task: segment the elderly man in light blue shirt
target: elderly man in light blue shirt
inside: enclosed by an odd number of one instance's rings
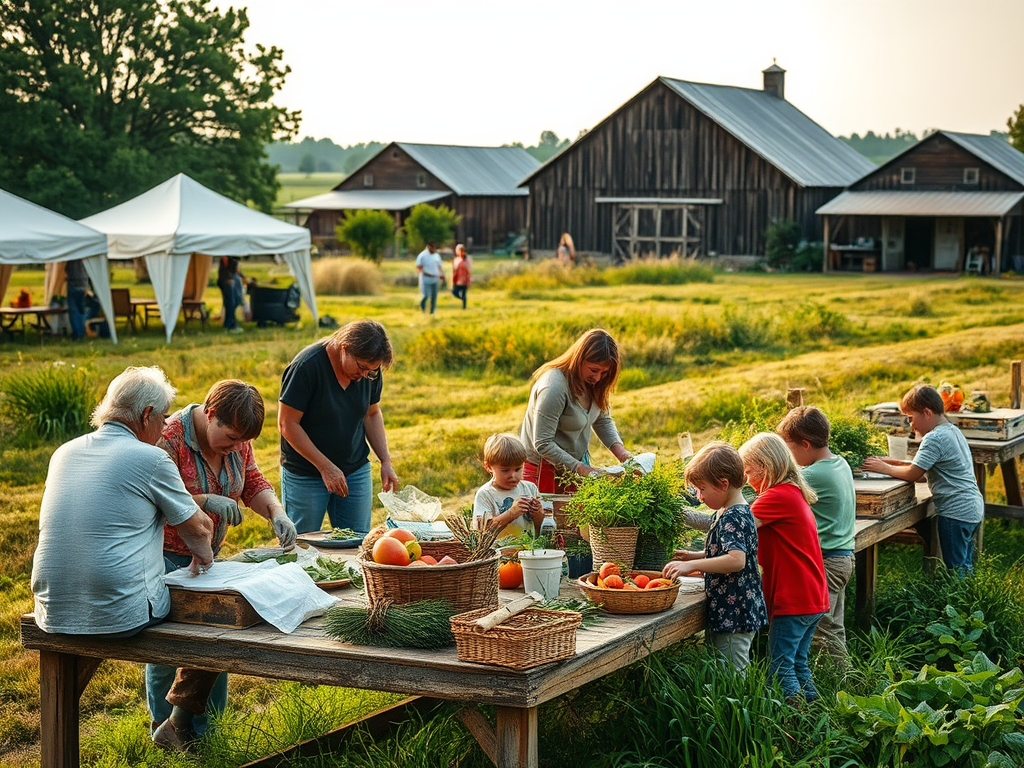
[[[174,526],[194,557],[190,567],[197,574],[211,567],[213,523],[189,495],[171,458],[156,446],[176,392],[159,368],[128,368],[110,383],[105,397],[91,417],[96,431],[65,443],[51,457],[40,512],[40,536],[33,563],[32,587],[35,598],[35,623],[46,632],[126,638],[163,619],[170,611],[169,593],[163,581],[163,531],[165,521]]]

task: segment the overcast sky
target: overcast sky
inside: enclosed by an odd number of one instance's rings
[[[786,98],[834,134],[932,128],[981,133],[1006,129],[1006,120],[1024,100],[1024,0],[674,0],[519,0],[233,0],[215,0],[218,6],[247,6],[251,24],[248,41],[281,47],[292,71],[277,102],[303,113],[300,136],[328,137],[343,145],[374,140],[473,145],[533,144],[545,128],[571,138],[594,125],[660,75],[701,82],[761,88],[761,71],[775,60],[786,70]]]

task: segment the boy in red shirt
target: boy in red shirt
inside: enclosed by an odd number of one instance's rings
[[[763,589],[769,620],[770,671],[779,681],[787,700],[791,702],[802,692],[807,700],[818,699],[808,664],[808,654],[818,621],[829,608],[829,596],[815,520],[809,505],[818,499],[805,482],[785,442],[776,434],[760,433],[746,442],[739,450],[749,482],[759,496],[750,506],[758,528],[758,560],[762,570]]]

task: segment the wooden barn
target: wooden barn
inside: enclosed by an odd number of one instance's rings
[[[970,271],[980,273],[1000,273],[1010,268],[1024,269],[1024,156],[1002,137],[938,131],[853,183],[847,191],[818,209],[830,247],[823,270],[833,269]]]
[[[784,99],[784,70],[774,64],[765,71],[762,90],[658,78],[568,148],[532,173],[523,183],[529,187],[531,249],[542,252],[555,249],[562,232],[570,232],[578,250],[612,254],[617,260],[645,254],[762,255],[765,229],[776,218],[798,221],[804,239],[821,240],[821,223],[814,212],[875,166]]]
[[[539,162],[522,147],[475,147],[432,145],[391,142],[328,193],[290,203],[287,208],[308,214],[304,223],[311,231],[315,243],[332,246],[335,236],[335,228],[344,210],[361,209],[386,210],[396,215],[399,223],[411,208],[420,203],[448,206],[461,216],[456,239],[470,247],[492,249],[505,243],[510,233],[517,233],[526,228],[528,190],[519,186],[523,178],[539,166]]]

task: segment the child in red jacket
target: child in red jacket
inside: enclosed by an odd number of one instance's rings
[[[815,519],[809,505],[817,500],[815,493],[805,482],[785,442],[777,434],[761,433],[748,440],[739,450],[748,480],[759,496],[750,506],[758,528],[758,560],[762,570],[763,589],[769,620],[770,671],[779,681],[788,701],[802,692],[808,701],[818,698],[808,664],[809,649],[819,619],[829,608],[829,596]]]

